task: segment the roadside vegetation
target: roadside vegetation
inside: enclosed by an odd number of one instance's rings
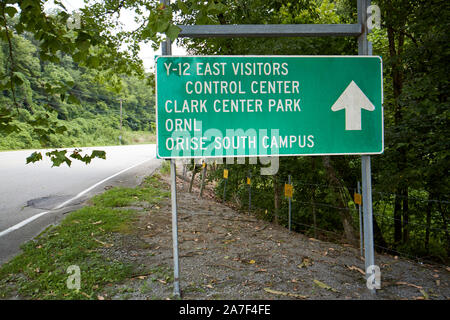
[[[376,250],[423,261],[428,260],[448,264],[450,255],[449,180],[450,159],[449,88],[449,43],[448,39],[450,1],[373,0],[371,4],[378,5],[381,13],[381,26],[372,30],[369,39],[373,45],[373,54],[383,58],[384,154],[372,156],[373,207],[374,237]],[[210,179],[217,182],[217,196],[222,197],[224,188],[223,169],[229,169],[226,197],[244,211],[248,211],[248,188],[245,178],[252,173],[252,209],[266,219],[287,226],[288,202],[284,195],[284,185],[291,174],[294,188],[292,207],[293,229],[311,236],[342,240],[359,246],[358,210],[353,200],[353,194],[357,192],[357,184],[361,179],[361,156],[325,156],[321,157],[279,157],[279,169],[274,176],[260,176],[260,165],[221,165],[210,172]],[[225,24],[229,25],[248,24],[312,24],[357,23],[357,1],[340,0],[282,1],[268,1],[256,0],[245,1],[216,1],[228,9],[215,15],[211,12],[219,6],[210,2],[204,4],[212,14],[207,15],[193,5],[186,8],[182,5],[191,1],[176,1],[183,13],[179,18],[181,24]],[[181,40],[191,55],[358,55],[357,38],[341,37],[323,37],[319,38],[198,38]]]
[[[136,208],[143,207],[148,208],[168,198],[169,194],[164,188],[157,175],[145,179],[141,185],[135,188],[112,188],[94,197],[89,201],[89,205],[68,215],[59,225],[50,227],[33,240],[26,243],[22,246],[22,252],[0,268],[0,298],[5,299],[19,298],[28,299],[102,299],[106,286],[118,283],[137,274],[154,272],[161,273],[161,269],[141,270],[141,266],[134,266],[128,262],[106,256],[103,251],[108,248],[115,246],[114,239],[114,234],[132,234],[136,229],[135,223],[140,213]],[[71,265],[79,266],[81,274],[81,285],[79,290],[67,288],[67,280],[71,273],[66,273]]]
[[[108,71],[102,71],[74,62],[72,57],[61,52],[57,54],[58,60],[46,61],[42,59],[38,41],[28,32],[22,35],[13,34],[10,40],[11,47],[16,58],[14,62],[21,80],[21,85],[16,88],[14,92],[1,87],[0,104],[0,150],[33,149],[115,145],[119,144],[119,136],[122,135],[122,144],[154,143],[154,128],[155,111],[154,92],[152,88],[152,74],[112,74]],[[11,72],[10,66],[9,43],[0,38],[0,74],[2,79]],[[120,99],[122,99],[122,132],[121,130]],[[13,114],[13,119],[6,115],[9,109]]]

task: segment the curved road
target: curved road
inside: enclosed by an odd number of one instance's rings
[[[156,145],[133,145],[131,146],[121,146],[82,148],[84,153],[89,153],[93,150],[105,150],[107,159],[94,159],[88,166],[79,161],[73,161],[70,169],[65,163],[58,167],[51,167],[52,163],[48,159],[32,164],[26,164],[26,159],[34,150],[6,152],[0,152],[0,265],[19,252],[20,244],[34,237],[51,224],[58,222],[64,214],[80,207],[83,202],[94,194],[102,192],[106,186],[136,186],[143,178],[151,173],[160,165],[161,161],[156,159]]]

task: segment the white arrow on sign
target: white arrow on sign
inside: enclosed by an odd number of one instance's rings
[[[361,122],[361,108],[370,111],[374,111],[375,107],[353,80],[351,82],[330,109],[333,111],[337,111],[345,109],[345,130],[361,130],[362,127]]]

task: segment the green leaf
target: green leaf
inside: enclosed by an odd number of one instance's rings
[[[80,100],[74,95],[72,94],[70,94],[67,100],[67,103],[72,104],[81,104]]]
[[[70,168],[72,161],[68,158],[66,156],[67,150],[53,150],[55,151],[47,152],[46,155],[49,156],[53,164],[52,167],[56,166],[60,166],[62,163],[66,163]]]
[[[33,152],[30,156],[26,158],[26,164],[33,163],[37,162],[38,161],[42,160],[42,154],[39,152]]]
[[[182,11],[183,14],[189,14],[190,12],[189,8],[187,7],[185,3],[181,1],[177,1],[178,8]]]
[[[174,41],[178,36],[181,31],[181,27],[180,29],[178,26],[171,24],[167,30],[166,33],[167,37],[172,41]]]
[[[15,7],[11,7],[9,6],[5,8],[5,13],[7,13],[11,18],[15,16],[14,15],[18,12],[16,8]]]
[[[93,150],[91,154],[91,157],[94,158],[99,158],[107,160],[106,159],[106,152],[101,150]]]
[[[162,33],[166,31],[169,27],[170,22],[167,20],[158,20],[156,23],[156,32],[158,32]]]
[[[13,72],[13,75],[12,80],[14,84],[15,85],[19,86],[23,84],[26,80],[26,78],[24,74],[20,72]]]
[[[313,280],[314,284],[315,284],[321,288],[334,292],[338,292],[337,290],[322,282],[318,280],[315,279]]]
[[[8,110],[0,110],[0,132],[4,133],[8,135],[14,132],[20,132],[21,130],[19,126],[15,123],[13,118],[11,114],[10,114]]]

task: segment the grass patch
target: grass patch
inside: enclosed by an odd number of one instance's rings
[[[158,174],[150,177],[146,177],[140,187],[136,188],[129,188],[117,187],[109,190],[100,195],[96,196],[91,199],[91,203],[95,206],[114,208],[117,207],[124,207],[132,205],[139,205],[140,202],[145,202],[151,204],[155,204],[170,196],[170,192],[162,190],[163,185],[159,180]]]
[[[170,173],[171,168],[170,165],[170,160],[164,160],[163,162],[160,170],[161,174],[165,175],[169,175]]]
[[[156,142],[156,137],[155,133],[150,132],[146,131],[131,131],[125,130],[127,131],[123,131],[123,142],[126,144],[155,144]]]
[[[0,298],[5,299],[11,298],[16,295],[24,299],[96,299],[107,284],[118,283],[133,276],[134,266],[128,263],[109,259],[102,253],[107,248],[111,248],[113,244],[109,243],[112,233],[129,233],[134,231],[133,223],[137,217],[136,211],[120,209],[120,207],[139,201],[146,201],[150,203],[157,203],[169,195],[156,175],[145,179],[144,183],[136,188],[114,188],[92,199],[91,205],[71,213],[62,221],[60,225],[48,228],[40,235],[33,240],[26,243],[21,247],[23,252],[0,268]],[[79,291],[67,288],[67,280],[70,275],[67,270],[70,265],[75,265],[80,268],[81,278],[81,286]]]

